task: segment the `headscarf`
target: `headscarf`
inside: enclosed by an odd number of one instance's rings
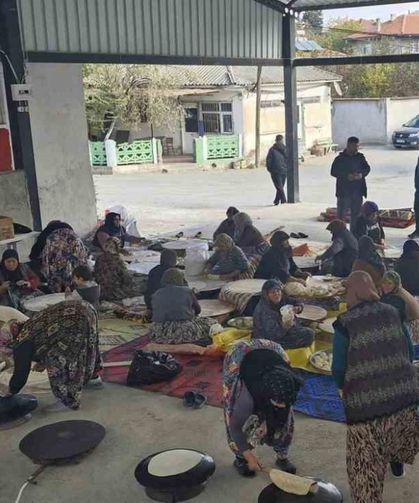
[[[402,258],[410,258],[418,254],[419,252],[419,244],[414,240],[407,240],[404,244]]]
[[[390,283],[394,285],[394,289],[391,293],[395,294],[399,293],[398,292],[402,287],[402,281],[400,275],[395,271],[388,271],[384,274],[383,278],[383,282]]]
[[[31,250],[29,257],[32,260],[38,260],[41,256],[47,240],[50,235],[57,230],[62,229],[68,229],[73,230],[70,225],[64,222],[58,220],[54,220],[49,222],[45,228],[39,235]]]
[[[181,286],[187,286],[187,283],[185,279],[183,271],[177,268],[171,268],[164,272],[161,282],[162,286],[170,285]]]
[[[274,308],[278,309],[278,305],[273,305],[271,301],[268,296],[269,292],[272,290],[279,290],[282,292],[284,288],[284,286],[282,282],[278,280],[274,279],[270,279],[265,282],[262,287],[262,298]]]
[[[9,249],[4,251],[0,265],[0,269],[1,275],[4,281],[16,282],[24,279],[20,265],[19,257],[17,251]],[[17,259],[18,264],[17,268],[13,271],[11,271],[6,268],[5,261],[11,258]]]
[[[361,214],[365,217],[367,218],[373,214],[379,212],[379,208],[377,204],[371,201],[367,201],[362,205],[361,210]]]
[[[377,252],[373,240],[368,236],[362,236],[359,240],[359,247],[358,258],[371,265],[375,268],[382,274],[384,273],[385,269],[384,264],[382,259]]]
[[[121,243],[119,239],[115,237],[111,237],[106,240],[106,241],[103,247],[103,251],[106,253],[113,255],[119,255],[119,254],[121,250]]]
[[[235,207],[231,206],[227,209],[226,213],[227,215],[231,215],[234,216],[239,213],[239,210]]]
[[[232,238],[228,235],[224,233],[220,233],[222,234],[217,235],[216,240],[215,238],[214,246],[223,250],[227,250],[231,249],[234,245],[234,242]]]
[[[253,221],[249,215],[243,212],[240,212],[235,215],[233,219],[235,227],[235,230],[234,237],[236,241],[241,237],[246,227],[251,226],[253,225]]]
[[[283,247],[283,243],[289,239],[290,237],[286,232],[282,231],[276,231],[272,236],[270,242],[271,246],[275,249],[288,250],[288,249]]]
[[[287,420],[289,409],[295,402],[302,382],[278,353],[272,350],[266,349],[256,349],[248,353],[244,358],[240,367],[240,377],[251,395],[254,402],[254,413],[258,415],[261,420],[266,420],[268,432],[268,437],[272,437],[279,425]],[[275,407],[271,402],[272,399],[276,402],[285,404],[287,408],[283,409]]]
[[[165,249],[161,252],[160,261],[160,265],[166,268],[173,268],[176,266],[177,260],[177,255],[175,251],[173,250]]]
[[[367,272],[361,271],[356,271],[351,273],[345,282],[346,290],[347,288],[346,297],[347,303],[350,308],[354,307],[363,302],[379,301],[380,298],[371,276]]]
[[[333,237],[337,236],[343,232],[346,228],[346,224],[342,220],[336,219],[335,219],[327,226],[326,230],[330,231],[331,232]]]
[[[93,242],[94,246],[99,247],[100,249],[100,244],[98,238],[97,239],[98,234],[102,232],[108,234],[109,236],[118,238],[121,242],[121,246],[123,247],[125,243],[124,237],[126,233],[126,231],[122,224],[119,226],[115,226],[114,219],[117,217],[121,218],[121,214],[114,212],[110,212],[106,214],[104,223],[96,232]]]

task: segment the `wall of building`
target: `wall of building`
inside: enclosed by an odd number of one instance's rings
[[[173,129],[167,127],[161,126],[153,126],[154,137],[168,137],[173,138],[173,143],[176,154],[182,154],[182,137],[181,124],[177,129],[173,131]],[[131,142],[137,139],[148,138],[152,137],[150,125],[146,124],[142,124],[130,130],[129,141]]]
[[[25,174],[22,169],[10,172],[0,173],[0,215],[9,216],[16,222],[27,226],[31,228],[33,227],[33,222],[29,199]]]
[[[73,64],[49,64],[33,63],[28,65],[28,79],[32,87],[32,98],[29,104],[42,222],[44,226],[51,220],[58,219],[69,222],[81,235],[92,229],[97,220],[95,193],[90,165],[87,138],[87,127],[82,82],[82,66]]]
[[[419,97],[412,97],[410,98],[357,99],[342,99],[334,100],[332,112],[332,125],[333,141],[341,146],[345,146],[346,140],[349,136],[358,136],[363,143],[378,144],[386,144],[391,142],[392,133],[396,129],[400,128],[403,124],[417,115],[419,110]]]

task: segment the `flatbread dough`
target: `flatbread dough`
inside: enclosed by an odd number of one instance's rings
[[[51,306],[59,303],[65,301],[66,297],[65,298],[65,293],[56,293],[54,294],[44,295],[30,299],[24,302],[24,308],[29,311],[34,312],[38,312],[43,310]]]
[[[285,492],[292,494],[304,496],[311,492],[311,488],[316,484],[313,480],[301,477],[284,472],[280,470],[272,469],[269,474],[271,479],[272,483]]]
[[[161,477],[167,477],[182,474],[190,470],[196,466],[201,462],[203,457],[201,453],[192,450],[176,449],[175,450],[167,451],[158,454],[151,459],[148,465],[148,471],[150,475]]]

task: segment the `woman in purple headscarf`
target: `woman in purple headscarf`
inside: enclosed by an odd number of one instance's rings
[[[377,249],[383,250],[385,246],[385,235],[379,216],[379,210],[378,206],[375,202],[367,201],[362,206],[360,215],[356,221],[353,233],[358,240],[364,236],[370,237],[373,241]]]

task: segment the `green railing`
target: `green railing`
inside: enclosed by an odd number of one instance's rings
[[[107,157],[105,147],[105,142],[89,142],[89,146],[90,158],[91,166],[107,166]]]
[[[213,135],[209,136],[205,136],[195,139],[195,161],[199,164],[204,164],[208,161],[213,160],[220,160],[237,159],[241,157],[241,135]]]
[[[153,151],[153,141],[151,138],[146,140],[136,140],[131,143],[123,143],[116,146],[117,151],[117,155],[118,165],[138,164],[145,163],[153,163],[155,158]]]

